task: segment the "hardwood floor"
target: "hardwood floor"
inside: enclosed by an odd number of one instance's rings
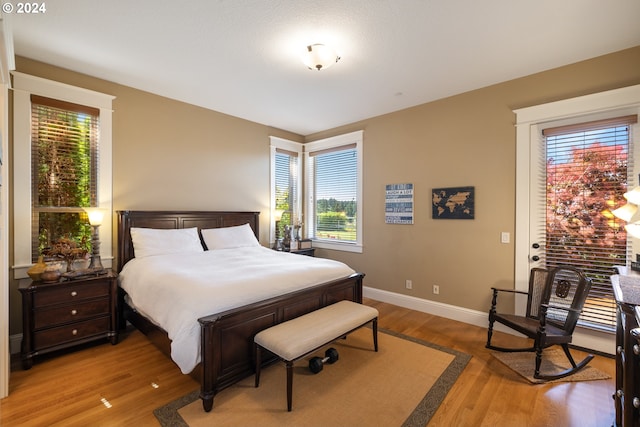
[[[198,388],[198,383],[188,376],[180,373],[179,369],[138,331],[127,331],[116,346],[107,343],[60,355],[38,358],[31,370],[23,371],[18,363],[10,378],[10,396],[0,401],[0,426],[150,426],[159,425],[151,411]],[[610,380],[531,385],[491,356],[485,348],[486,329],[367,299],[366,304],[376,307],[380,312],[379,326],[467,353],[473,357],[431,420],[428,426],[581,426],[610,426],[614,417],[612,394],[614,390],[615,361],[598,355],[590,364],[613,376]],[[496,332],[496,342],[515,343],[524,340]],[[112,406],[107,408],[105,401]]]

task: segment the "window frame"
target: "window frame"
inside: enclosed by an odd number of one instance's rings
[[[515,253],[515,289],[527,292],[530,265],[529,252],[531,243],[529,239],[530,219],[529,214],[531,193],[536,191],[530,183],[531,170],[530,159],[536,156],[537,144],[543,129],[553,122],[558,126],[582,121],[595,120],[616,115],[620,116],[640,111],[640,85],[627,87],[514,110],[516,121],[516,181],[515,192],[516,196]],[[574,345],[610,353],[612,343],[615,338],[611,333],[579,328],[574,332]],[[524,313],[527,301],[516,297],[516,313]],[[637,146],[633,154],[635,169],[640,165],[638,158],[640,151]],[[638,239],[633,239],[633,251],[637,253],[640,248]],[[638,169],[630,173],[637,175]]]
[[[13,269],[16,279],[28,278],[26,271],[33,265],[31,245],[32,227],[32,194],[31,187],[32,183],[31,158],[32,149],[31,138],[31,94],[96,108],[100,110],[99,139],[100,151],[98,181],[98,206],[106,211],[105,219],[99,230],[101,245],[101,258],[106,267],[111,267],[113,258],[112,250],[112,106],[113,96],[17,72],[12,72],[13,80],[13,179],[14,262]]]
[[[356,131],[350,133],[306,143],[304,146],[304,165],[306,181],[305,186],[305,212],[315,212],[315,184],[314,179],[310,176],[311,172],[310,161],[311,153],[319,151],[332,149],[333,150],[355,145],[355,149],[357,158],[357,167],[356,174],[357,178],[356,193],[356,242],[330,242],[326,240],[318,240],[314,236],[309,234],[309,227],[304,227],[308,238],[312,239],[314,247],[319,248],[350,252],[363,253],[363,178],[363,131]]]
[[[276,182],[276,154],[278,149],[291,152],[296,153],[298,158],[297,167],[297,183],[296,187],[297,193],[294,198],[295,202],[292,214],[292,218],[302,218],[302,157],[303,153],[302,149],[303,145],[300,143],[273,136],[270,136],[270,203],[270,216],[269,239],[271,247],[274,247],[276,238]]]

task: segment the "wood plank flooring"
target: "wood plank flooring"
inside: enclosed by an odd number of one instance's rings
[[[139,332],[132,329],[125,334],[117,346],[106,343],[51,357],[41,356],[30,371],[22,371],[18,363],[10,376],[10,396],[0,401],[0,426],[158,426],[152,410],[198,388],[198,384],[190,376],[181,374],[178,368]],[[430,422],[428,426],[581,426],[610,426],[614,417],[612,394],[614,390],[615,363],[613,359],[596,356],[591,365],[610,374],[613,379],[587,382],[530,385],[491,356],[485,348],[486,329],[367,299],[366,304],[376,307],[381,312],[378,326],[471,354],[472,359]],[[524,340],[496,332],[497,342],[518,344]]]

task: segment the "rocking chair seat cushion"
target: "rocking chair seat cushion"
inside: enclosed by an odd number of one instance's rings
[[[497,322],[504,324],[504,325],[525,335],[530,336],[535,333],[539,327],[540,323],[537,319],[529,318],[522,316],[507,314],[496,313],[495,318]],[[560,338],[560,342],[571,342],[571,334],[567,335],[565,331],[556,327],[549,323],[546,323],[546,331],[547,341],[556,337]]]

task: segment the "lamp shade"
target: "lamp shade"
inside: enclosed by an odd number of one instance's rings
[[[640,205],[640,187],[636,187],[630,191],[625,193],[624,196],[627,201],[635,205]]]
[[[105,213],[104,209],[96,208],[86,208],[84,209],[88,216],[90,225],[94,226],[98,226],[102,224],[104,217]]]
[[[621,207],[616,209],[611,212],[614,216],[628,223],[636,213],[638,209],[634,204],[628,203]]]
[[[336,51],[332,48],[323,44],[311,44],[313,45],[308,45],[305,53],[302,58],[303,63],[310,69],[320,70],[328,68],[339,61],[340,59]]]

